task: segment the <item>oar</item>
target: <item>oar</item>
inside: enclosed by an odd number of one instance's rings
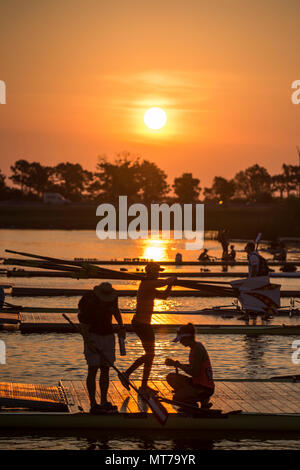
[[[259,244],[262,236],[262,232],[259,232],[255,240],[256,250],[257,252]]]
[[[148,404],[153,413],[155,417],[161,425],[165,424],[168,418],[168,413],[166,409],[158,399],[152,396],[147,397],[137,389],[130,379],[119,369],[111,362],[106,357],[102,350],[93,345],[93,346],[97,351],[106,361],[117,373],[120,381],[124,387],[128,390],[130,390],[130,387]],[[66,314],[61,314],[80,334],[81,332],[79,328],[78,328]]]
[[[74,266],[79,267],[86,270],[87,269],[93,272],[112,273],[117,273],[119,272],[110,269],[92,265],[87,262],[79,262],[50,257],[24,252],[20,252],[6,249],[6,252],[37,259],[40,260],[44,260],[53,263],[61,265],[70,266]],[[135,280],[141,280],[144,276],[131,273],[126,273],[122,272],[123,278]]]
[[[59,259],[60,258],[55,258],[28,253],[11,250],[6,249],[5,251],[11,253],[34,258],[41,260],[45,260],[49,262],[66,265],[77,266],[95,273],[106,273],[111,275],[113,274],[115,279],[119,278],[123,279],[140,280],[144,279],[145,275],[140,274],[138,275],[130,273],[119,272],[111,269],[97,267],[93,265],[89,265],[88,263],[83,263]],[[177,280],[173,285],[181,286],[192,289],[200,290],[204,287],[212,292],[227,294],[231,294],[235,295],[235,291],[232,287],[228,287],[228,288],[211,284],[205,283],[201,283],[201,281],[185,280]],[[227,281],[216,281],[217,284],[222,283]]]

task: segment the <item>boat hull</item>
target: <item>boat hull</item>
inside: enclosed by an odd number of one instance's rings
[[[129,430],[181,430],[194,431],[198,430],[227,431],[289,431],[300,432],[300,414],[295,415],[283,414],[268,414],[242,413],[220,418],[197,418],[182,416],[176,413],[170,414],[167,423],[162,427],[151,413],[146,415],[141,413],[134,415],[127,413],[122,413],[114,415],[94,416],[87,413],[69,414],[71,413],[7,413],[0,413],[0,428],[13,429],[91,429],[124,431]]]

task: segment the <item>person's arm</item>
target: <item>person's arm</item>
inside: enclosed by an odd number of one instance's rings
[[[96,345],[92,339],[90,339],[89,335],[89,331],[90,325],[86,323],[81,323],[80,321],[79,325],[79,329],[84,341],[88,346],[90,350],[96,353],[98,353],[98,350]]]
[[[189,364],[183,364],[179,362],[181,361],[170,359],[172,358],[166,358],[165,363],[168,366],[172,366],[182,370],[188,374],[188,375],[192,375],[192,366]]]
[[[167,288],[163,291],[159,291],[155,289],[155,296],[156,298],[165,299],[168,297],[171,291],[172,287],[174,283],[177,278],[176,276],[172,276],[166,279],[167,280],[162,281],[164,283],[161,285],[166,285],[167,283]],[[157,285],[154,287],[158,287]],[[161,282],[160,281],[156,281],[159,282]]]
[[[80,322],[79,325],[79,329],[82,336],[85,341],[88,341],[88,335],[90,326],[89,324]]]
[[[205,352],[198,345],[197,348],[193,357],[192,364],[184,364],[180,363],[180,361],[167,358],[165,362],[167,364],[165,365],[173,366],[184,371],[184,372],[193,377],[197,377],[200,371],[201,365],[201,364],[205,359]]]

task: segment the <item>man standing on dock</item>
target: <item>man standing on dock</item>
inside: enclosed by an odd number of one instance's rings
[[[158,263],[152,262],[147,264],[145,269],[146,273],[146,277],[140,284],[137,295],[137,301],[136,312],[132,320],[132,326],[134,331],[140,339],[145,352],[145,354],[139,358],[129,367],[125,373],[128,377],[139,367],[144,364],[142,383],[140,389],[142,393],[150,394],[156,391],[148,387],[148,381],[150,374],[155,353],[155,337],[153,328],[151,324],[155,298],[165,299],[169,296],[172,286],[176,279],[176,276],[172,276],[164,280],[158,279],[159,272],[163,270]],[[156,290],[157,288],[165,286],[169,286],[163,291]]]
[[[79,312],[78,317],[80,324],[80,328],[84,341],[84,352],[88,366],[88,373],[86,382],[91,406],[91,413],[95,414],[100,413],[114,412],[117,409],[107,400],[107,396],[109,385],[109,366],[115,362],[115,340],[112,322],[112,316],[114,316],[119,326],[119,335],[124,338],[126,334],[121,315],[118,306],[118,300],[117,293],[110,283],[104,282],[97,286],[95,286],[93,291],[84,295],[79,302]],[[101,395],[101,405],[97,404],[95,396],[96,388],[96,377],[98,369],[100,369],[100,376],[99,383]]]
[[[266,276],[268,275],[270,271],[267,263],[265,259],[255,250],[255,246],[254,242],[248,242],[246,246],[245,247],[245,251],[247,252],[248,258],[249,268],[248,266],[249,272],[249,276],[250,278],[260,276]]]
[[[189,404],[193,406],[198,406],[197,402],[201,402],[201,408],[209,408],[213,405],[208,401],[214,392],[214,387],[213,374],[209,356],[204,346],[201,342],[197,342],[195,338],[195,327],[191,323],[179,327],[177,333],[177,337],[172,341],[179,342],[186,347],[190,347],[189,364],[184,364],[167,357],[165,362],[167,366],[174,366],[176,369],[176,373],[169,373],[166,378],[168,383],[174,390],[174,401]],[[177,373],[177,369],[181,369],[186,375]]]

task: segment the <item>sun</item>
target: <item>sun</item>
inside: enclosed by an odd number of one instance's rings
[[[144,121],[147,127],[151,129],[156,130],[160,129],[165,126],[165,125],[167,121],[167,117],[165,112],[163,109],[156,107],[152,107],[145,112],[144,117]]]

